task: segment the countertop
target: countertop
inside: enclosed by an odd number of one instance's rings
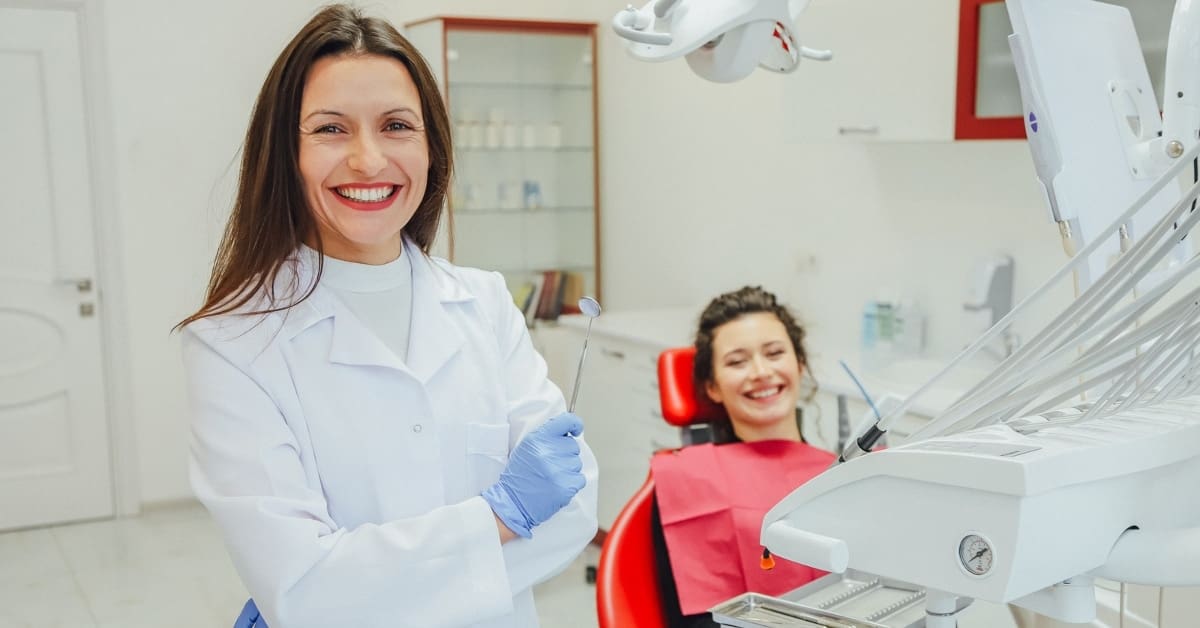
[[[899,358],[884,368],[866,369],[861,367],[858,347],[838,347],[811,336],[806,340],[811,371],[818,382],[821,391],[835,395],[843,394],[855,399],[861,399],[861,394],[840,365],[838,360],[845,360],[875,400],[889,394],[907,398],[942,369],[954,356],[934,357],[925,356]],[[704,306],[604,312],[592,323],[592,336],[610,338],[645,346],[657,351],[691,344],[697,319]],[[965,365],[956,369],[920,396],[909,410],[911,414],[933,417],[941,413],[990,370],[987,365]],[[589,320],[582,315],[564,315],[557,320],[559,325],[584,332]]]

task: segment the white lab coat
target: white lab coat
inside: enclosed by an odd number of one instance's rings
[[[190,472],[193,488],[221,529],[239,574],[271,628],[390,627],[398,626],[528,628],[538,625],[530,587],[560,571],[576,557],[596,531],[597,467],[591,451],[580,441],[587,485],[561,512],[533,530],[533,538],[501,545],[491,509],[478,494],[497,479],[513,446],[530,430],[566,408],[560,390],[553,385],[499,274],[464,268],[426,257],[406,240],[413,271],[413,306],[408,360],[402,362],[327,289],[319,285],[311,297],[289,311],[260,317],[225,316],[194,321],[181,335],[193,409]],[[277,294],[285,294],[294,277],[303,289],[314,271],[314,262],[297,253],[301,261],[287,264],[276,282]]]

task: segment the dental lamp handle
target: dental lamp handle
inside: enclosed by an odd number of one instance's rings
[[[820,61],[827,61],[832,59],[834,53],[830,50],[814,49],[801,45],[799,48],[799,52],[802,57]]]
[[[629,40],[645,44],[663,46],[670,45],[674,39],[669,33],[653,32],[647,32],[643,30],[650,26],[651,22],[650,18],[630,5],[624,10],[617,13],[613,18],[612,27],[619,36]]]

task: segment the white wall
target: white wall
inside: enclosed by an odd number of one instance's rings
[[[853,346],[862,301],[887,286],[920,298],[931,316],[934,349],[947,351],[967,340],[959,313],[971,267],[985,252],[1004,251],[1017,257],[1018,294],[1025,294],[1064,260],[1055,233],[1032,189],[1032,166],[1023,142],[978,142],[930,145],[788,145],[781,139],[785,115],[796,115],[799,105],[785,100],[781,81],[804,79],[759,73],[736,85],[709,85],[691,74],[682,62],[659,65],[640,64],[627,57],[606,23],[625,2],[603,1],[516,0],[500,4],[478,0],[409,0],[365,5],[372,13],[403,22],[437,14],[588,20],[600,22],[601,175],[604,299],[609,310],[701,303],[720,291],[759,282],[790,300],[822,344]],[[129,337],[128,356],[142,500],[155,501],[188,497],[185,467],[187,410],[177,340],[167,330],[199,305],[236,176],[237,152],[254,97],[273,58],[319,3],[277,0],[170,3],[147,0],[103,0],[108,72],[125,294]]]

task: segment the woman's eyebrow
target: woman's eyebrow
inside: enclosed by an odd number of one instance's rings
[[[343,113],[336,111],[332,110],[320,109],[321,110],[316,110],[310,113],[304,117],[304,120],[308,120],[308,119],[318,115],[329,115],[339,117],[346,117]]]

